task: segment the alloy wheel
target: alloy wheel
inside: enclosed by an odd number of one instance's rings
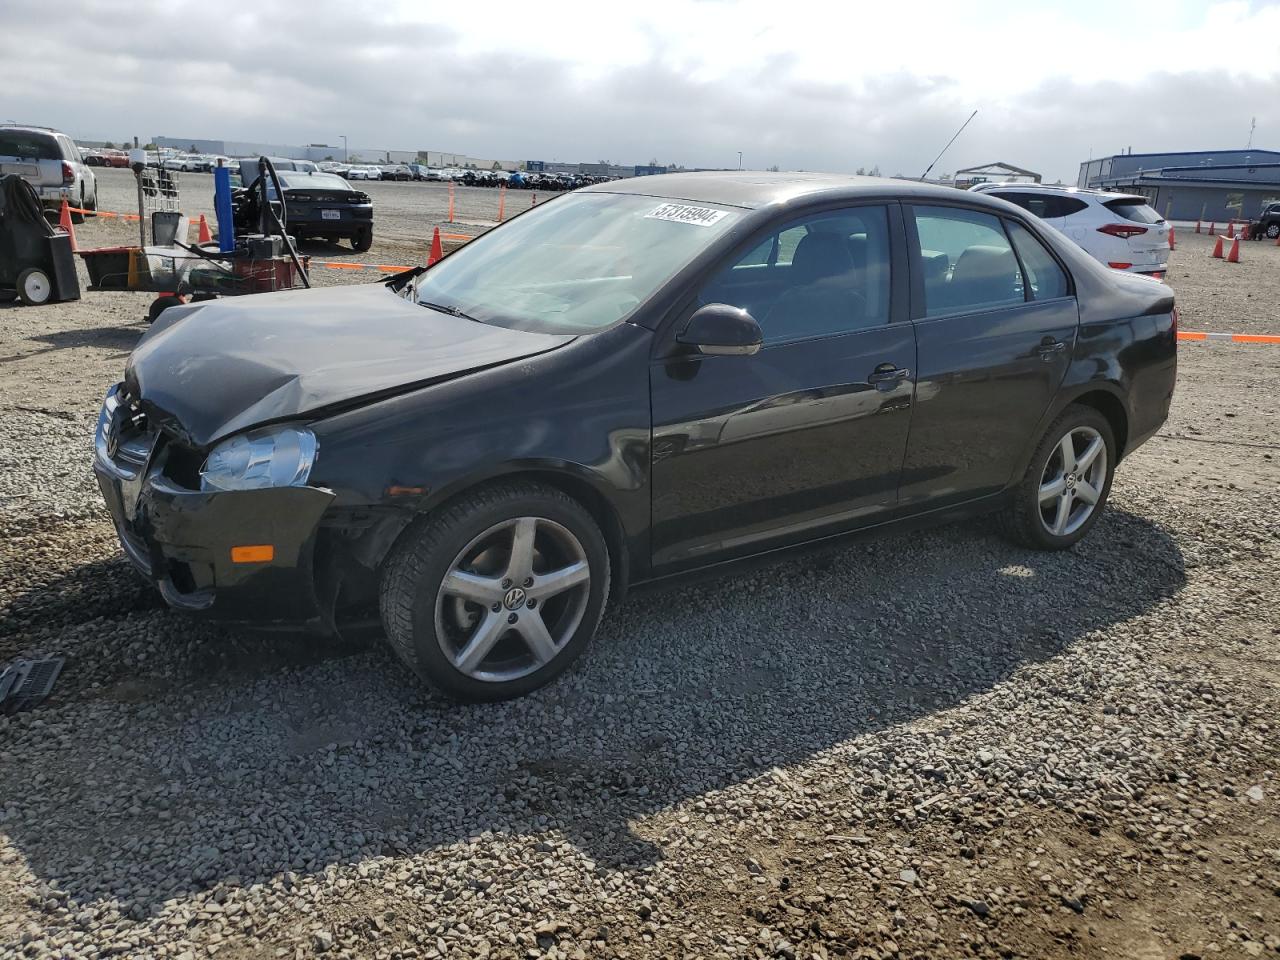
[[[553,660],[571,640],[583,618],[590,596],[590,568],[584,547],[570,530],[555,521],[538,517],[521,517],[497,523],[476,537],[453,559],[439,589],[435,606],[435,633],[443,652],[457,671],[478,681],[503,682],[527,676]]]
[[[1039,489],[1039,515],[1044,528],[1053,536],[1069,536],[1081,528],[1093,514],[1102,496],[1107,476],[1107,445],[1097,430],[1088,426],[1078,426],[1067,432],[1052,450],[1043,469]]]

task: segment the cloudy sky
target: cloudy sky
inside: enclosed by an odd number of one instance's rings
[[[740,150],[746,166],[846,171],[878,165],[884,173],[919,174],[974,108],[979,115],[937,168],[942,171],[1000,159],[1074,182],[1079,161],[1120,151],[1244,148],[1256,116],[1255,146],[1280,150],[1280,0],[1023,3],[827,0],[615,0],[601,3],[411,2],[407,0],[209,3],[183,0],[62,0],[55,7],[4,0],[0,20],[0,119],[51,124],[81,139],[164,136],[332,144],[439,150],[485,157],[736,166]]]

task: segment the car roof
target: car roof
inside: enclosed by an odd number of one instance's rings
[[[846,200],[905,197],[925,202],[932,200],[955,202],[959,200],[998,205],[999,201],[949,187],[926,184],[911,180],[818,173],[780,173],[745,171],[716,171],[666,174],[629,178],[583,187],[582,191],[647,196],[752,208],[784,203],[796,199],[819,199]]]

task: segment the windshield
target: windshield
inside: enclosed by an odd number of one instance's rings
[[[625,317],[738,219],[738,214],[710,204],[672,201],[654,197],[597,193],[564,195],[471,242],[427,271],[418,279],[417,296],[420,303],[450,308],[485,323],[539,332],[578,333],[602,329]]]
[[[314,189],[335,190],[347,192],[353,191],[347,181],[336,175],[329,173],[282,172],[278,174],[282,185],[287,190],[304,189]]]

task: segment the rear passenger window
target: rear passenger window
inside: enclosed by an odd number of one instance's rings
[[[1023,193],[1003,193],[995,195],[1026,210],[1036,216],[1043,218],[1052,217],[1056,215],[1053,211],[1052,198],[1047,196]]]
[[[1014,221],[1007,221],[1008,231],[1026,274],[1031,290],[1031,299],[1044,300],[1067,296],[1069,289],[1066,274],[1037,238],[1032,235],[1025,227]]]
[[[1055,212],[1053,216],[1064,217],[1072,215],[1085,209],[1089,206],[1086,202],[1075,197],[1054,197],[1054,208]]]
[[[926,317],[932,317],[1023,302],[1025,298],[1018,261],[999,219],[989,214],[956,208],[915,206],[914,215],[923,270]]]

